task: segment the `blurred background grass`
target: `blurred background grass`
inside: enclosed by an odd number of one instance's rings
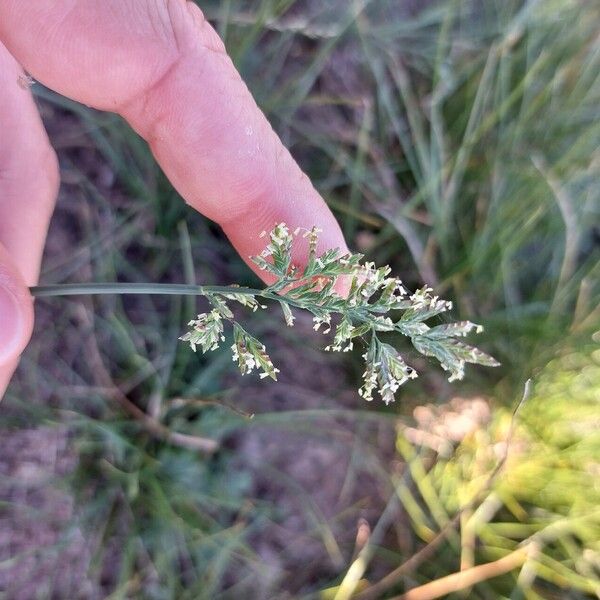
[[[257,100],[284,141],[336,213],[351,246],[379,264],[389,263],[411,288],[426,282],[455,302],[455,315],[486,325],[479,345],[503,362],[501,370],[468,369],[465,382],[449,384],[432,363],[417,364],[424,376],[404,387],[393,407],[363,403],[355,392],[360,366],[352,357],[324,355],[306,319],[290,331],[266,314],[243,319],[268,340],[283,375],[277,385],[238,378],[225,351],[199,358],[176,341],[185,324],[197,312],[196,300],[150,297],[39,301],[36,333],[3,404],[0,419],[4,455],[0,462],[0,598],[188,598],[393,597],[412,588],[413,598],[427,598],[421,584],[486,562],[492,565],[485,580],[447,597],[492,598],[583,598],[600,596],[600,333],[600,186],[600,6],[583,0],[468,2],[235,0],[201,3]],[[158,170],[145,144],[118,118],[74,104],[36,85],[41,111],[60,159],[63,184],[47,247],[42,281],[256,282],[216,227],[189,209]],[[522,547],[528,552],[506,573],[497,561]],[[204,456],[193,444],[205,436],[218,441],[218,452]],[[512,416],[530,377],[532,391]]]

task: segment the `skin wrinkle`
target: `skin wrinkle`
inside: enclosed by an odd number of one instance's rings
[[[21,325],[22,332],[20,345],[13,350],[10,355],[2,356],[3,351],[0,347],[0,400],[4,391],[5,382],[3,376],[3,371],[7,362],[9,362],[21,353],[25,345],[31,336],[33,325],[33,302],[28,289],[5,247],[0,242],[0,286],[17,300],[17,305],[20,310],[13,316]]]
[[[227,56],[227,50],[223,41],[219,36],[212,28],[198,5],[188,0],[185,5],[190,16],[199,35],[199,39],[205,40],[203,43],[206,49],[219,54],[223,54]]]
[[[177,49],[179,53],[185,53],[188,49],[185,44],[188,40],[186,35],[187,31],[186,25],[190,23],[189,29],[193,29],[195,25],[192,18],[190,22],[190,13],[185,9],[186,1],[184,0],[183,4],[178,0],[166,0],[166,6],[167,18],[163,23],[167,28],[167,19],[169,24]],[[181,21],[182,25],[178,26]]]
[[[27,289],[25,285],[20,286],[16,284],[14,269],[11,269],[7,266],[9,261],[0,262],[0,288],[6,290],[15,298],[19,301],[19,305],[25,302],[31,303],[31,299],[25,291]]]
[[[59,2],[29,1],[25,7],[15,3],[5,5],[0,0],[0,33],[15,56],[31,57],[35,60],[27,67],[38,80],[55,89],[55,74],[49,82],[44,74],[64,71],[58,91],[99,109],[110,110],[145,88],[172,62],[176,45],[173,38],[171,45],[163,43],[152,48],[153,60],[147,60],[147,49],[158,42],[147,17],[141,18],[140,9],[147,4],[133,0],[103,0],[102,4],[91,0],[80,0],[72,3],[67,17]],[[44,47],[52,46],[52,50],[45,54],[31,50],[37,41],[42,41]],[[146,61],[143,69],[131,68],[132,64]],[[73,60],[63,60],[70,56],[77,57]],[[105,29],[98,29],[99,21]],[[20,31],[27,31],[28,35],[21,35]]]
[[[148,0],[142,7],[146,7],[145,11],[152,28],[156,35],[168,43],[174,42],[178,54],[185,54],[194,43],[193,36],[188,35],[186,30],[191,28],[188,25],[189,22],[185,15],[190,15],[185,8],[185,1],[179,0]]]
[[[157,89],[160,89],[171,76],[173,71],[178,68],[183,56],[179,53],[173,61],[169,64],[164,72],[149,87],[138,91],[130,98],[124,102],[118,104],[115,108],[119,114],[125,118],[138,134],[140,134],[151,146],[154,141],[162,139],[156,131],[160,127],[161,117],[159,116],[154,119],[147,119],[150,126],[143,129],[135,125],[138,120],[130,116],[136,114],[143,115],[150,114],[149,108],[154,95]],[[171,107],[165,106],[163,111],[168,112]]]
[[[224,224],[244,214],[253,208],[257,198],[267,198],[272,191],[274,178],[273,166],[266,166],[261,169],[248,165],[246,176],[240,176],[238,181],[232,181],[229,186],[231,190],[230,195],[237,196],[239,204],[247,204],[249,209],[239,211],[229,210],[224,213],[220,213],[215,220],[220,223]],[[197,39],[203,51],[208,50],[216,51],[224,63],[221,72],[228,74],[233,85],[233,89],[239,93],[239,101],[233,105],[245,112],[248,101],[251,96],[249,90],[235,69],[225,51],[224,45],[212,29],[206,29],[207,24],[200,9],[194,11],[198,18],[200,27],[196,26],[198,35]],[[160,90],[162,85],[166,85],[166,81],[180,65],[176,64],[146,96],[150,97]],[[242,147],[239,151],[240,160],[248,162],[248,155],[255,158],[260,152],[255,147],[247,150]],[[165,136],[150,132],[144,132],[144,137],[149,140],[154,148]],[[265,119],[265,123],[259,122],[263,132],[261,139],[275,135],[270,125]],[[217,95],[226,98],[231,98],[232,87],[224,86]],[[237,125],[234,114],[229,122],[217,124],[221,128],[226,129]],[[161,127],[161,115],[151,121],[155,131]],[[206,37],[210,40],[215,38],[219,41],[215,47],[205,42]],[[220,204],[226,198],[217,198],[213,203]],[[169,12],[174,9],[174,3],[168,2]],[[281,153],[283,148],[278,146],[277,153]],[[172,123],[168,123],[164,127],[166,131]],[[271,161],[267,159],[261,161],[267,164]],[[197,6],[188,3],[188,8]],[[176,36],[179,29],[174,26]],[[210,128],[210,123],[205,124],[206,128]],[[239,123],[246,120],[238,118]],[[195,129],[192,124],[189,129]],[[201,137],[198,133],[195,137]],[[197,79],[201,80],[200,74]],[[279,161],[275,160],[274,165]]]
[[[277,203],[273,193],[277,166],[282,162],[276,159],[276,153],[287,158],[287,167],[300,170],[281,146],[270,124],[258,110],[246,85],[235,71],[229,57],[222,54],[223,66],[215,65],[214,60],[204,61],[197,55],[207,51],[203,44],[195,54],[182,57],[152,89],[136,100],[142,107],[133,102],[120,111],[139,134],[149,141],[154,153],[163,165],[163,140],[178,139],[181,150],[165,168],[178,189],[191,205],[203,205],[202,211],[222,226],[255,210],[257,201]],[[189,159],[184,150],[210,146],[208,139],[223,142],[223,135],[234,142],[238,151],[238,158],[233,169],[223,176],[219,175],[224,163],[231,162],[230,156],[223,155],[218,142],[213,152],[194,157],[200,162],[204,174],[213,184],[198,182],[192,187],[178,187],[178,181],[185,181],[189,166]],[[198,109],[195,122],[181,121],[185,112],[176,110],[177,104],[182,102],[182,94],[194,95],[199,81],[206,82],[208,89],[206,93],[198,95]],[[226,121],[212,119],[211,104],[231,97],[233,93],[238,99],[225,114]],[[222,82],[221,73],[232,73],[235,78],[233,89]],[[261,151],[247,157],[247,151],[256,147],[256,140],[261,140]],[[244,132],[249,123],[254,133],[250,140]],[[215,91],[215,84],[220,85],[220,89]]]
[[[59,19],[54,23],[54,27],[52,28],[54,32],[54,38],[59,45],[61,39],[63,39],[61,32],[65,24],[77,6],[79,0],[71,0],[70,4],[63,3],[62,6],[64,12],[60,19]],[[52,40],[53,36],[52,34],[49,34],[49,39]]]
[[[182,5],[179,0],[171,1],[152,0],[146,3],[133,3],[132,7],[138,7],[145,11],[153,31],[160,38],[169,46],[173,46],[176,54],[162,73],[157,76],[156,80],[136,92],[132,98],[116,104],[117,111],[124,116],[129,105],[134,104],[137,99],[141,99],[143,106],[146,99],[152,95],[155,89],[160,88],[169,77],[170,73],[176,68],[192,45],[183,43],[187,39],[182,36],[181,29],[186,26],[179,22],[173,12],[175,5]],[[144,19],[134,18],[132,22],[144,22]],[[151,140],[144,136],[147,141]]]
[[[203,46],[208,50],[220,55],[228,57],[224,43],[219,36],[209,24],[200,8],[194,2],[187,0],[185,4],[187,11],[191,18],[198,34],[197,41],[202,43]]]
[[[58,160],[44,130],[30,91],[18,85],[18,77],[24,72],[0,43],[0,128],[3,132],[0,148],[0,243],[4,244],[28,285],[36,284],[39,273],[41,254],[48,224],[59,186]]]
[[[170,11],[167,7],[170,3],[151,1],[145,5],[148,18],[154,32],[158,38],[161,38],[168,43],[172,38],[177,48],[177,52],[182,53],[177,39],[174,35],[175,28],[174,28],[171,16]],[[166,15],[164,13],[166,8]]]
[[[168,16],[170,20],[172,35],[168,37],[175,42],[177,53],[172,61],[158,78],[147,87],[140,90],[117,107],[118,111],[151,146],[156,142],[164,140],[165,136],[160,134],[161,126],[167,117],[171,117],[172,107],[166,104],[145,123],[132,115],[142,115],[150,113],[149,108],[152,101],[158,92],[167,87],[168,80],[186,59],[193,48],[191,44],[182,44],[181,26],[173,22],[171,13],[174,2],[169,0],[167,4]],[[204,28],[207,23],[202,12],[199,8],[196,13],[201,18],[195,19],[191,11],[186,11],[193,23],[199,35],[193,36],[195,44],[206,50],[221,55],[226,62],[230,62],[224,46],[218,37],[220,44],[203,43],[204,38],[201,34],[200,28]],[[198,74],[198,78],[201,79],[203,71]],[[185,1],[186,7],[190,5]],[[202,65],[202,60],[197,62]],[[181,4],[177,0],[175,4]]]

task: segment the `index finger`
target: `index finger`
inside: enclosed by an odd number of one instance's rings
[[[245,260],[262,249],[261,231],[271,229],[276,223],[285,222],[292,228],[316,226],[323,230],[320,248],[346,248],[340,228],[325,203],[272,129],[230,60],[219,37],[195,4],[182,0],[81,0],[60,1],[34,0],[23,3],[18,0],[4,0],[0,5],[0,36],[12,53],[31,74],[46,85],[65,95],[94,107],[119,113],[148,141],[156,158],[176,188],[189,204],[221,225],[233,244]],[[297,249],[296,260],[301,263],[303,249]]]

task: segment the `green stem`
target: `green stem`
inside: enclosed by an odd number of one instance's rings
[[[142,295],[197,295],[204,296],[211,293],[234,293],[254,296],[258,295],[271,297],[270,293],[265,290],[252,289],[244,287],[226,286],[203,286],[183,284],[113,283],[87,283],[83,284],[66,284],[35,286],[30,288],[31,296],[38,297],[69,296],[76,295],[111,295],[116,294],[123,295],[127,294]]]
[[[300,301],[289,298],[266,289],[255,289],[246,287],[228,286],[205,286],[182,284],[136,283],[86,283],[82,284],[65,284],[34,286],[30,288],[31,296],[38,297],[96,295],[184,295],[205,296],[211,294],[239,294],[259,297],[271,300],[283,301],[297,308],[306,309],[306,305]]]

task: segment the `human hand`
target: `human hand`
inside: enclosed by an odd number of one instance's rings
[[[329,209],[271,128],[229,59],[220,39],[194,3],[184,0],[27,0],[1,0],[0,5],[0,399],[33,330],[33,302],[27,287],[37,283],[44,242],[58,187],[58,165],[27,86],[18,85],[24,76],[20,64],[40,82],[60,93],[92,107],[120,114],[149,144],[157,161],[188,204],[219,224],[244,260],[256,271],[248,256],[260,253],[263,243],[258,234],[284,221],[292,228],[318,226],[322,231],[319,249],[346,248],[341,231]],[[303,263],[302,249],[297,249],[297,263]]]

